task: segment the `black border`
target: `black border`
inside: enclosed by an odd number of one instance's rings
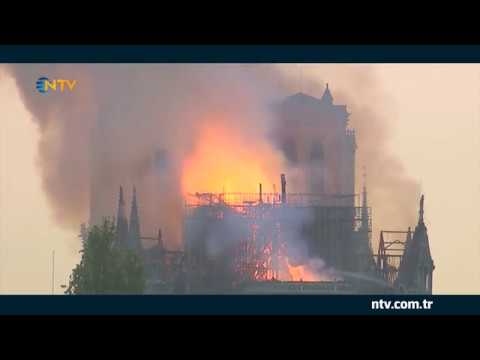
[[[277,18],[269,14],[267,19],[262,19],[260,13],[256,18],[251,16],[234,20],[229,18],[202,19],[200,14],[196,17],[179,21],[173,16],[153,14],[135,19],[132,14],[130,19],[113,23],[114,17],[95,19],[91,15],[86,18],[80,16],[69,23],[63,25],[59,22],[45,20],[44,26],[38,26],[39,19],[31,19],[19,24],[17,19],[4,19],[0,25],[0,44],[39,45],[86,45],[90,44],[107,45],[171,45],[175,44],[188,45],[198,44],[207,45],[267,45],[330,45],[337,44],[346,45],[359,44],[363,45],[450,44],[480,44],[480,29],[477,25],[477,19],[470,19],[475,14],[465,14],[463,18],[458,18],[452,13],[449,19],[436,18],[432,12],[426,20],[414,12],[401,19],[375,17],[372,13],[370,17],[350,16],[344,13],[313,13],[298,15],[292,13],[289,18]],[[431,23],[431,19],[437,19],[436,25]]]

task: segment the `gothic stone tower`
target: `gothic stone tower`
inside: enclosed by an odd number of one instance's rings
[[[324,94],[320,99],[301,93],[289,96],[276,107],[277,121],[273,134],[274,141],[284,154],[292,170],[289,175],[290,180],[297,188],[298,192],[308,192],[329,195],[339,194],[352,196],[346,197],[343,206],[354,206],[355,180],[355,151],[356,147],[354,131],[348,128],[348,113],[345,105],[335,105],[327,83]]]
[[[369,228],[367,222],[362,232],[355,231],[354,221],[355,191],[355,155],[356,147],[354,131],[348,128],[349,115],[345,105],[336,105],[327,83],[324,93],[320,99],[303,93],[298,93],[288,97],[275,106],[276,120],[272,135],[274,143],[283,154],[288,163],[286,171],[292,193],[309,193],[311,219],[305,220],[306,235],[301,238],[306,242],[309,256],[321,258],[327,265],[340,270],[353,271],[368,269],[370,263],[368,242]],[[367,260],[358,261],[360,257]]]

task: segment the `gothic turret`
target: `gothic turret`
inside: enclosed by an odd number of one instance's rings
[[[368,232],[370,230],[369,227],[369,215],[368,208],[367,195],[366,182],[366,178],[365,169],[364,172],[364,182],[362,192],[362,198],[361,219],[361,229]]]
[[[329,89],[328,83],[327,82],[326,87],[324,93],[321,99],[321,101],[322,101],[328,104],[333,104],[333,97]]]
[[[424,221],[424,196],[422,195],[420,200],[419,219],[412,237],[410,231],[408,232],[404,252],[400,266],[396,285],[400,288],[407,292],[414,293],[421,293],[432,294],[432,286],[434,263],[431,256],[427,231]]]
[[[116,220],[117,220],[116,228],[117,234],[117,244],[120,246],[127,246],[128,240],[128,222],[125,211],[125,203],[124,198],[123,189],[120,185],[119,196],[118,207]]]
[[[131,207],[129,227],[129,240],[128,244],[131,249],[137,250],[141,250],[140,227],[140,222],[138,212],[137,200],[136,195],[136,190],[133,186],[133,194]]]
[[[370,239],[370,219],[367,198],[366,181],[366,177],[364,172],[364,181],[362,193],[361,216],[361,221],[360,226],[356,232],[356,240],[355,245],[357,249],[353,255],[354,261],[356,261],[357,265],[353,270],[360,273],[369,273],[373,271],[375,267],[375,263],[372,254]]]

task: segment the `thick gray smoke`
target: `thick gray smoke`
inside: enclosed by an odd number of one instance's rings
[[[194,149],[201,129],[211,121],[242,137],[247,138],[254,144],[262,142],[264,129],[269,120],[268,105],[279,95],[270,82],[257,80],[245,67],[221,65],[17,65],[8,67],[16,81],[23,101],[39,126],[41,137],[38,160],[44,186],[60,226],[76,228],[91,216],[93,222],[98,222],[101,216],[114,216],[119,185],[125,185],[128,200],[133,185],[137,185],[143,235],[155,234],[158,226],[163,228],[167,242],[179,244],[182,219],[181,173],[183,159]],[[40,77],[76,79],[78,84],[75,92],[40,94],[35,90],[34,83]]]
[[[299,91],[296,75],[288,73],[288,66],[256,65],[201,65],[169,64],[143,65],[110,64],[100,65],[60,64],[56,65],[8,65],[8,69],[16,81],[23,101],[39,128],[41,136],[38,157],[39,167],[45,189],[59,225],[74,229],[91,216],[95,222],[101,216],[114,216],[119,186],[123,185],[129,200],[133,184],[137,187],[143,235],[152,236],[161,226],[166,240],[171,246],[180,244],[183,202],[181,185],[183,161],[195,148],[199,132],[212,120],[247,140],[253,145],[265,142],[271,121],[270,105],[283,96]],[[357,164],[367,166],[370,204],[374,209],[375,223],[387,226],[406,226],[414,221],[417,197],[420,188],[405,173],[399,160],[391,156],[387,150],[388,114],[382,106],[383,94],[371,72],[365,68],[321,65],[307,69],[303,76],[306,85],[303,90],[319,97],[323,90],[323,81],[306,82],[309,77],[329,78],[335,103],[347,104],[351,114],[352,124],[357,130],[358,153]],[[35,80],[40,77],[76,79],[78,83],[75,92],[41,95],[34,89]]]
[[[356,160],[356,192],[360,194],[363,183],[363,167],[365,167],[367,176],[366,181],[368,193],[368,205],[372,208],[374,245],[376,243],[380,229],[404,229],[416,223],[418,214],[418,202],[420,195],[420,184],[413,178],[414,174],[408,174],[399,158],[395,156],[389,142],[392,135],[395,115],[395,107],[388,95],[382,88],[382,82],[376,72],[374,65],[367,65],[307,64],[300,67],[296,65],[281,65],[283,72],[287,74],[288,84],[292,93],[302,91],[317,97],[321,97],[327,81],[333,94],[334,104],[346,104],[350,117],[350,127],[355,128],[357,145]]]

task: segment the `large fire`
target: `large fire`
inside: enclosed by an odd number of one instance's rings
[[[243,135],[221,125],[211,125],[201,130],[198,135],[198,139],[190,156],[183,162],[182,187],[184,195],[200,192],[222,193],[235,192],[254,193],[258,191],[258,184],[262,183],[265,189],[271,189],[273,184],[278,181],[277,177],[280,172],[280,157],[275,154],[267,142],[251,141]]]
[[[267,141],[251,141],[245,133],[237,132],[225,126],[222,121],[211,121],[207,126],[200,130],[192,152],[183,162],[182,173],[182,188],[184,196],[199,193],[256,193],[261,182],[265,192],[273,192],[273,184],[278,183],[278,176],[282,168],[282,157],[274,151]],[[309,263],[296,266],[291,265],[286,257],[283,274],[281,274],[279,280],[286,281],[320,281],[329,279],[328,274],[319,273],[314,265]],[[229,204],[229,197],[222,199]]]

